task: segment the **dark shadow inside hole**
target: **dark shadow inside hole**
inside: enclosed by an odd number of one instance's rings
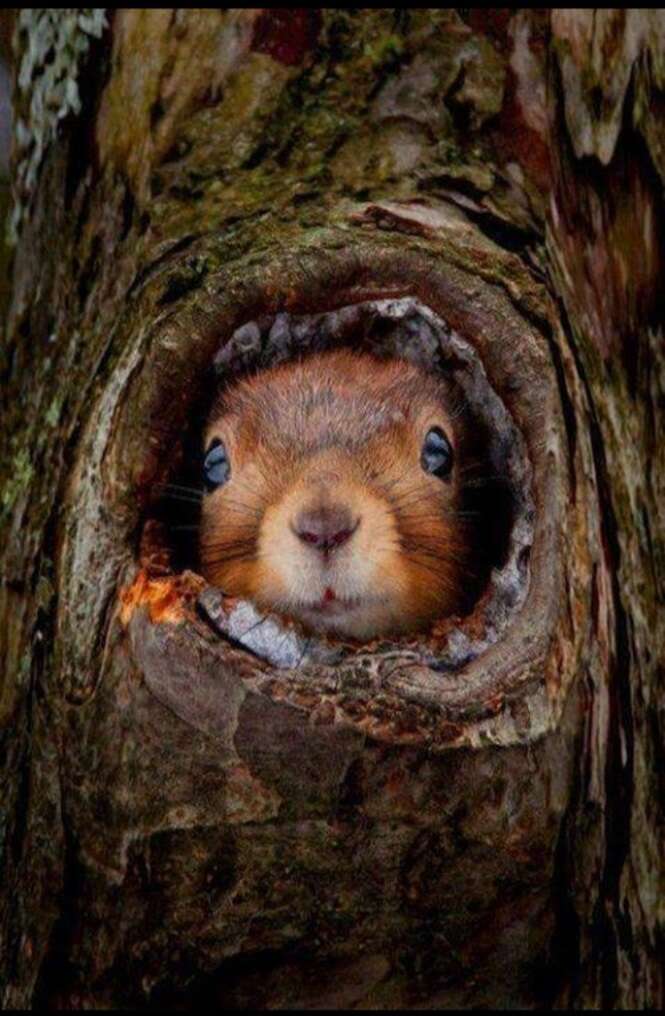
[[[200,568],[198,544],[201,513],[201,504],[204,491],[202,480],[203,450],[203,435],[214,397],[218,389],[219,381],[211,367],[201,380],[199,392],[192,404],[188,419],[188,425],[177,448],[171,450],[173,464],[167,475],[167,481],[159,487],[149,516],[158,522],[166,540],[171,569],[175,574],[187,570],[198,572]]]
[[[511,532],[514,522],[515,495],[509,478],[497,472],[495,464],[489,461],[487,453],[489,439],[487,423],[469,410],[470,418],[469,428],[474,434],[474,447],[469,450],[462,486],[462,509],[474,520],[473,535],[476,551],[475,555],[476,581],[471,583],[469,596],[465,605],[465,613],[470,610],[487,585],[492,568],[502,568],[508,559]]]

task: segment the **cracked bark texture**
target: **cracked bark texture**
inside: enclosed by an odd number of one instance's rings
[[[663,239],[665,24],[661,11],[121,10],[75,70],[83,108],[63,121],[44,154],[34,188],[23,192],[11,307],[2,348],[0,683],[0,983],[5,1007],[85,1007],[659,1007],[663,1001],[663,686],[665,682]],[[138,536],[151,485],[164,477],[171,448],[219,339],[254,314],[299,311],[405,292],[431,304],[477,347],[497,390],[524,432],[533,466],[537,522],[529,600],[505,642],[456,676],[435,672],[415,656],[374,647],[340,667],[282,673],[213,637],[192,607],[198,580],[139,576]],[[28,90],[16,104],[31,131]]]

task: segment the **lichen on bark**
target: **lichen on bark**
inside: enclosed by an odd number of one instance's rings
[[[15,135],[13,207],[8,225],[11,242],[17,241],[23,219],[29,214],[32,197],[46,153],[55,140],[59,123],[71,114],[78,115],[82,107],[79,91],[79,77],[90,48],[91,40],[99,39],[107,25],[105,9],[72,9],[67,11],[25,8],[20,10],[16,23],[16,48],[20,56],[16,78],[14,131]]]

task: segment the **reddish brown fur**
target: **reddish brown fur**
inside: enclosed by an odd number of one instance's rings
[[[232,467],[229,482],[204,497],[200,551],[204,577],[231,595],[252,599],[258,606],[298,618],[309,628],[360,638],[425,628],[436,618],[458,610],[464,602],[470,564],[470,529],[461,517],[460,466],[465,460],[465,418],[459,392],[404,360],[379,360],[365,353],[340,351],[315,355],[258,373],[227,388],[216,401],[206,434],[206,448],[214,437],[223,441]],[[359,523],[350,540],[325,559],[295,535],[294,520],[305,507],[343,504]],[[453,447],[454,468],[446,481],[425,472],[419,459],[425,435],[434,425],[442,428]]]

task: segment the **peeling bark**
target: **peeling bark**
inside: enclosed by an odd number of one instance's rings
[[[657,1007],[663,1003],[663,759],[665,447],[660,437],[665,386],[660,280],[663,274],[663,15],[656,11],[211,11],[121,9],[71,70],[82,104],[45,147],[35,180],[22,172],[13,297],[2,359],[0,649],[4,663],[0,692],[0,980],[5,1006],[110,1007]],[[232,607],[212,603],[198,575],[173,575],[156,527],[147,526],[156,487],[170,476],[215,354],[240,325],[283,312],[308,315],[374,299],[418,299],[472,347],[525,444],[534,518],[526,600],[497,642],[464,666],[443,668],[437,639],[397,640],[284,668],[215,631]],[[39,109],[27,87],[17,103],[28,133]]]

